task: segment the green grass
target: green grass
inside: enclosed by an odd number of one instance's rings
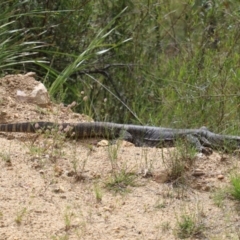
[[[168,176],[169,182],[172,182],[174,186],[183,186],[187,184],[187,175],[189,168],[193,166],[195,162],[195,158],[196,152],[188,142],[178,141],[177,140],[176,145],[177,151],[169,149],[169,157],[165,160],[163,155],[163,163],[167,172],[168,172]]]
[[[52,236],[51,239],[54,240],[68,240],[69,238],[70,237],[66,234],[65,234],[61,236]]]
[[[184,239],[194,237],[203,233],[204,227],[203,223],[199,222],[194,215],[191,215],[183,214],[178,221],[177,226],[177,235],[180,239]]]
[[[239,79],[239,17],[237,1],[209,1],[191,1],[186,4],[178,0],[161,2],[157,1],[135,0],[121,2],[97,1],[93,2],[63,1],[57,6],[53,3],[20,1],[12,0],[10,5],[6,2],[0,4],[0,49],[1,53],[0,66],[3,75],[8,72],[15,73],[30,71],[35,71],[48,88],[51,96],[61,102],[68,103],[76,102],[75,111],[88,114],[97,120],[158,125],[174,127],[200,127],[204,125],[208,126],[211,130],[222,133],[240,134],[238,123],[240,119],[239,94],[237,90],[240,86]]]
[[[220,189],[216,190],[213,194],[212,198],[215,205],[221,208],[221,206],[222,208],[224,204],[224,200],[227,196],[227,192],[229,192],[225,189]]]
[[[115,171],[113,172],[111,177],[106,181],[105,186],[107,189],[116,193],[120,193],[122,194],[126,193],[130,191],[129,187],[133,187],[137,186],[137,182],[136,181],[137,177],[134,173],[128,172],[128,171],[124,169],[120,169],[120,171]]]
[[[19,225],[22,223],[23,219],[27,212],[27,208],[25,206],[23,209],[18,212],[16,218],[15,217],[15,222]]]
[[[102,202],[103,194],[103,193],[99,185],[97,184],[95,184],[94,187],[94,192],[96,200],[98,203]]]
[[[10,153],[6,153],[2,152],[4,153],[0,153],[0,156],[7,166],[11,166],[12,165],[11,160],[11,158]]]
[[[231,189],[230,192],[233,197],[237,200],[240,201],[240,175],[239,174],[231,176],[230,181],[231,185]]]

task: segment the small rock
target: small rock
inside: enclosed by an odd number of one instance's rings
[[[7,139],[10,140],[12,140],[16,138],[14,135],[7,135]]]
[[[220,174],[216,177],[220,180],[224,179],[224,175]]]
[[[109,145],[109,141],[105,140],[102,140],[97,143],[97,147],[104,147]]]
[[[73,115],[73,118],[79,118],[80,114],[76,113],[73,113],[72,117]]]
[[[50,98],[48,94],[47,90],[43,84],[41,83],[38,84],[38,85],[34,87],[33,91],[29,95],[22,91],[21,90],[17,90],[16,99],[21,102],[33,103],[38,105],[42,107],[44,107],[48,106],[50,102]]]
[[[157,171],[152,173],[153,175],[153,180],[157,182],[158,183],[164,183],[168,181],[169,179],[169,175],[167,171],[165,170],[160,170],[162,171]]]
[[[0,116],[6,116],[7,115],[7,111],[6,110],[2,110],[0,113]]]
[[[63,169],[61,167],[56,165],[54,169],[55,173],[55,176],[61,176],[63,172]]]
[[[192,174],[192,176],[198,177],[206,174],[202,171],[204,170],[199,169],[195,169],[195,170]]]
[[[26,77],[35,77],[36,75],[36,73],[34,72],[29,72],[24,75]]]
[[[224,161],[228,160],[228,157],[224,155],[222,155],[220,159],[221,162],[226,162]]]
[[[65,174],[69,177],[71,177],[75,175],[77,173],[75,171],[71,170],[69,171]]]
[[[40,170],[39,172],[40,174],[44,174],[45,171],[44,170]]]
[[[203,160],[207,159],[207,156],[205,154],[201,153],[197,153],[196,155],[196,159]]]
[[[106,212],[112,212],[112,209],[109,207],[105,206],[104,208],[103,206],[103,210]]]
[[[64,187],[60,185],[60,186],[55,187],[53,190],[54,193],[64,193],[65,191]]]
[[[202,184],[201,183],[197,183],[197,184],[193,186],[194,189],[201,190],[202,188]]]
[[[122,146],[125,147],[129,147],[136,146],[132,143],[124,140],[122,142]]]
[[[142,170],[141,173],[144,178],[152,177],[153,175],[150,169],[146,168]]]
[[[203,185],[202,190],[207,192],[210,191],[211,187],[208,185],[205,186],[204,187]]]

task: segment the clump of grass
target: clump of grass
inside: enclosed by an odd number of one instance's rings
[[[230,180],[231,186],[232,184],[230,191],[231,195],[237,200],[240,201],[240,175],[238,174],[234,174],[236,175],[231,176]]]
[[[85,166],[87,161],[87,158],[82,161],[84,162],[81,162],[81,166],[79,166],[80,164],[79,165],[79,161],[75,156],[72,162],[73,170],[73,174],[74,176],[76,181],[80,181],[85,179],[85,177],[83,173],[84,173]]]
[[[105,187],[109,190],[113,191],[116,193],[125,193],[130,191],[128,187],[130,186],[133,187],[137,185],[136,180],[137,176],[134,173],[130,172],[129,173],[126,169],[122,169],[119,171],[114,171],[112,174],[112,175],[109,180],[105,183]]]
[[[167,222],[163,222],[161,225],[162,232],[166,232],[170,230],[171,229],[170,222],[166,221]]]
[[[72,225],[72,219],[74,216],[74,214],[68,210],[71,210],[69,209],[71,208],[67,207],[64,214],[64,221],[65,227],[65,231],[69,231]]]
[[[120,147],[120,143],[121,145],[120,141],[116,141],[116,144],[110,144],[108,148],[108,155],[110,160],[111,166],[113,170],[113,172],[116,167],[117,169],[117,164],[118,154]]]
[[[94,184],[94,189],[95,197],[97,202],[102,202],[103,193],[102,192],[98,184]]]
[[[161,209],[166,208],[167,204],[166,201],[161,201],[161,202],[158,200],[155,205],[154,207],[157,209]]]
[[[8,153],[0,153],[0,156],[3,160],[7,166],[11,166],[12,165],[11,158],[10,154]]]
[[[71,227],[71,215],[67,213],[65,213],[64,218],[65,226],[65,230],[68,231]]]
[[[27,208],[25,207],[20,211],[18,212],[16,218],[15,217],[15,221],[19,226],[22,222],[23,218],[27,211]]]
[[[176,233],[179,238],[182,239],[188,238],[195,237],[198,235],[203,235],[204,225],[199,219],[196,215],[192,215],[184,214],[185,215],[181,215],[180,220],[178,220],[177,224]]]
[[[223,202],[226,197],[227,192],[225,191],[227,190],[221,189],[218,190],[213,193],[213,194],[212,198],[214,203],[217,207],[221,207],[223,206]]]
[[[195,149],[190,146],[189,143],[181,141],[177,141],[176,144],[176,151],[169,151],[169,158],[165,161],[164,162],[165,167],[168,172],[169,180],[169,182],[172,182],[174,186],[186,185],[186,180],[187,172],[192,165],[193,165],[196,152]],[[163,159],[164,161],[164,156]]]
[[[37,136],[34,138],[28,143],[26,143],[27,148],[28,147],[30,155],[32,155],[33,159],[36,161],[35,166],[37,168],[44,168],[46,164],[50,162],[53,163],[57,163],[58,159],[63,157],[64,156],[63,147],[65,143],[66,133],[61,131],[57,125],[56,126],[54,125],[45,130],[40,129],[36,132]],[[43,140],[37,142],[38,134],[40,134],[43,136]]]
[[[51,239],[54,240],[68,240],[69,238],[69,236],[65,234],[66,235],[60,236],[52,236]]]

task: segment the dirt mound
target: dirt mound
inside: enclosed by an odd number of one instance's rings
[[[75,105],[65,106],[62,104],[55,104],[51,102],[48,96],[44,96],[48,104],[45,104],[42,108],[41,104],[37,104],[37,102],[31,101],[32,99],[31,94],[34,90],[40,83],[34,79],[34,73],[29,73],[24,75],[20,74],[16,75],[8,75],[1,79],[0,80],[0,123],[20,122],[27,121],[31,122],[38,121],[70,122],[82,122],[91,121],[91,118],[87,116],[82,114],[75,113],[70,109]],[[17,93],[22,92],[26,94],[26,96],[22,101],[18,98],[23,97]]]
[[[229,182],[229,173],[234,169],[239,170],[238,157],[223,155],[216,152],[209,157],[198,157],[192,158],[193,162],[184,165],[182,169],[186,174],[185,178],[169,181],[169,175],[174,166],[188,156],[178,154],[178,149],[137,148],[130,144],[119,142],[110,146],[96,147],[96,140],[92,139],[88,140],[74,141],[59,135],[4,133],[0,135],[0,239],[14,240],[51,239],[99,239],[176,239],[187,236],[191,239],[237,239],[239,235],[239,215],[235,207],[235,202],[228,198],[220,198],[222,190]],[[70,106],[64,106],[50,102],[42,107],[30,101],[21,102],[17,97],[17,91],[24,92],[28,98],[39,83],[33,77],[33,73],[24,75],[8,75],[0,80],[0,123],[31,121],[77,122],[92,121],[89,117],[72,111]]]

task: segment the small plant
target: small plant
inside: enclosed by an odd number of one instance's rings
[[[142,157],[144,161],[144,163],[141,167],[143,174],[144,177],[148,177],[152,176],[153,165],[153,161],[148,159],[148,153],[149,149],[148,148],[144,148],[143,146],[142,151]]]
[[[81,160],[77,157],[78,155],[76,149],[77,151],[76,143],[73,152],[72,150],[73,155],[73,159],[71,163],[72,163],[73,172],[73,176],[74,176],[76,181],[81,181],[85,179],[84,173],[86,164],[87,164],[88,158],[90,155],[92,151],[90,147],[89,150],[87,154],[87,157]]]
[[[10,154],[8,153],[0,153],[0,156],[6,164],[6,165],[11,166],[12,165],[11,160]]]
[[[114,171],[110,179],[105,185],[108,190],[111,190],[115,192],[116,193],[122,193],[129,192],[128,186],[136,186],[136,176],[134,173],[128,172],[124,169],[122,169],[118,172]]]
[[[65,143],[64,140],[66,136],[66,133],[61,132],[58,126],[56,125],[52,125],[54,126],[49,126],[47,129],[43,130],[39,128],[36,133],[37,133],[37,136],[28,144],[27,142],[26,146],[28,147],[30,155],[32,155],[34,160],[36,161],[36,166],[34,167],[40,168],[44,168],[44,167],[49,161],[52,163],[56,163],[59,158],[61,158],[64,154],[62,150]],[[40,134],[43,136],[43,140],[37,142],[38,134]],[[37,128],[37,123],[33,126]]]
[[[70,229],[71,225],[71,218],[70,220],[71,216],[69,214],[65,214],[64,217],[65,226],[65,230],[68,231]]]
[[[116,141],[116,144],[110,144],[108,148],[108,153],[110,160],[112,168],[113,169],[115,169],[117,167],[117,163],[118,153],[120,146],[120,141]]]
[[[15,222],[20,225],[22,222],[22,220],[27,211],[27,208],[26,207],[22,209],[22,210],[18,212],[16,218],[15,217]]]
[[[171,227],[169,222],[167,220],[165,223],[164,221],[161,225],[162,232],[166,232],[170,230]]]
[[[96,199],[97,202],[101,202],[102,201],[102,197],[103,195],[101,190],[99,186],[100,185],[95,184],[94,187],[94,191]]]
[[[121,169],[118,165],[117,158],[118,160],[118,152],[120,148],[121,141],[117,140],[115,144],[109,145],[108,150],[108,154],[110,159],[112,170],[112,175],[109,180],[105,183],[105,187],[109,190],[111,190],[115,192],[116,193],[124,193],[129,191],[128,186],[136,186],[136,176],[134,173],[127,171],[125,167]]]
[[[69,238],[69,236],[65,234],[66,235],[60,236],[52,236],[51,239],[54,240],[68,240]]]
[[[73,213],[69,213],[69,208],[67,208],[64,215],[65,230],[66,231],[70,230],[71,226],[71,222],[73,215]]]
[[[29,148],[29,152],[31,155],[38,156],[42,155],[45,151],[45,149],[40,147],[41,146],[37,146],[32,144],[31,145]]]
[[[223,202],[226,196],[226,190],[222,189],[218,189],[220,190],[215,191],[213,194],[212,198],[214,203],[217,207],[221,207],[223,206]]]
[[[240,200],[240,175],[238,174],[236,174],[232,176],[231,177],[230,181],[232,186],[230,192],[233,197],[238,200]]]
[[[157,201],[157,202],[154,207],[158,209],[166,208],[167,205],[165,201],[159,202],[161,201]]]
[[[194,162],[194,156],[196,152],[189,144],[179,140],[179,141],[176,142],[176,151],[169,151],[169,159],[166,160],[168,161],[164,161],[164,164],[168,172],[169,177],[169,181],[173,182],[174,186],[178,186],[186,183],[186,173],[187,171]]]
[[[185,214],[180,217],[180,220],[178,220],[177,225],[176,232],[178,237],[181,239],[189,238],[194,236],[201,235],[204,228],[204,224],[198,219],[196,215],[189,215]]]

